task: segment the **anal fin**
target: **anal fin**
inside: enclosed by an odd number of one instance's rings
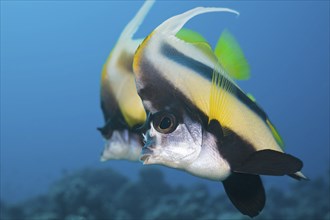
[[[266,199],[265,192],[260,176],[256,175],[246,174],[232,173],[227,179],[223,181],[223,185],[226,192],[229,198],[235,207],[243,214],[248,216],[253,217],[257,216],[262,210],[264,208]]]
[[[268,149],[257,151],[249,156],[246,160],[242,162],[241,166],[235,167],[234,172],[241,173],[245,173],[259,175],[268,175],[277,176],[288,175],[292,175],[301,170],[303,166],[303,164],[301,160],[289,154],[284,153]]]

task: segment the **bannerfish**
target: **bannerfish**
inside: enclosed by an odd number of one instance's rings
[[[229,60],[219,61],[215,53],[222,53],[223,57],[227,51],[221,43],[213,53],[210,46],[204,43],[191,43],[178,39],[175,35],[184,25],[188,21],[197,15],[210,12],[226,12],[239,15],[237,11],[225,8],[207,8],[199,7],[170,18],[157,27],[143,42],[136,51],[133,62],[133,71],[135,75],[137,91],[143,102],[144,108],[150,112],[146,122],[150,128],[145,135],[145,142],[140,159],[145,164],[159,164],[185,171],[196,176],[216,181],[222,181],[225,191],[233,204],[242,214],[252,217],[257,216],[265,205],[266,195],[260,175],[268,175],[277,176],[288,175],[299,180],[307,178],[300,172],[303,166],[302,160],[283,152],[284,142],[266,114],[251,96],[246,95],[235,82],[231,76],[246,72],[246,64],[240,65]],[[241,56],[232,52],[232,57]]]
[[[133,39],[133,36],[138,29],[155,1],[146,1],[139,11],[123,31],[117,43],[110,54],[102,70],[101,89],[101,108],[104,116],[105,124],[100,130],[106,142],[104,149],[101,155],[101,161],[105,161],[115,159],[138,161],[143,145],[143,139],[141,125],[145,123],[146,118],[146,114],[140,98],[137,93],[134,80],[134,74],[132,69],[133,57],[136,49],[142,43],[143,39]],[[206,39],[197,32],[187,29],[182,29],[175,35],[180,39],[192,43],[207,43]],[[246,73],[235,77],[236,79],[241,80],[250,78],[247,70]],[[226,44],[225,34],[219,38],[219,42],[222,41]],[[235,41],[232,45],[239,47]],[[219,59],[225,59],[222,55]],[[226,48],[230,51],[231,47]]]
[[[116,44],[103,67],[101,78],[101,107],[104,117],[105,125],[99,129],[106,142],[100,160],[104,161],[112,159],[124,159],[134,161],[138,161],[143,143],[143,136],[135,129],[145,122],[146,118],[146,113],[142,104],[141,100],[136,91],[132,67],[133,57],[137,48],[143,39],[133,39],[133,36],[141,24],[154,3],[154,1],[145,1],[145,2],[132,20],[127,25],[122,32]]]

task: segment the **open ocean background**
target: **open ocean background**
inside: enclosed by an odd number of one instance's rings
[[[140,170],[145,168],[142,164],[123,161],[98,162],[104,143],[96,128],[103,125],[99,96],[101,68],[124,27],[133,17],[144,2],[140,1],[1,1],[1,181],[1,201],[10,204],[16,204],[38,195],[47,193],[50,185],[61,177],[85,168],[93,168],[97,169],[110,168],[133,181],[138,181]],[[276,126],[285,141],[287,152],[301,159],[304,163],[303,173],[311,179],[307,184],[320,177],[329,183],[329,1],[203,1],[160,1],[155,3],[136,35],[136,38],[144,37],[167,18],[198,6],[209,6],[228,7],[241,12],[239,17],[226,13],[213,13],[197,16],[185,26],[199,32],[214,46],[223,29],[228,28],[240,44],[251,66],[251,80],[238,82],[244,91],[252,93]],[[195,184],[206,184],[211,194],[224,192],[220,183],[204,180],[177,170],[154,165],[162,171],[166,182],[173,186],[181,185],[189,187]],[[263,177],[266,188],[277,187],[285,192],[290,190],[290,185],[295,181],[287,177]],[[329,199],[329,189],[323,192],[324,197]]]

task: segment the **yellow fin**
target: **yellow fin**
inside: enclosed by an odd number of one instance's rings
[[[251,99],[249,100],[253,100],[251,101],[256,102],[256,100],[254,96],[250,93],[245,94]]]
[[[271,123],[269,119],[266,119],[266,122],[270,129],[276,141],[283,150],[284,148],[284,143],[283,139],[282,139],[274,125]]]
[[[228,135],[228,130],[225,128],[230,128],[231,126],[234,115],[234,111],[229,110],[231,109],[235,109],[233,105],[233,89],[235,89],[229,79],[228,79],[223,75],[227,74],[223,72],[222,73],[220,68],[213,70],[211,87],[210,94],[209,119],[209,123],[213,119],[217,120],[222,126],[224,135]]]
[[[244,80],[249,79],[250,75],[250,67],[239,45],[235,39],[230,33],[228,30],[224,30],[221,35],[219,39],[215,48],[214,52],[218,59],[220,63],[231,77],[238,80]]]
[[[215,55],[212,50],[211,46],[206,42],[196,42],[191,44],[193,45],[193,46],[197,48],[213,62],[211,63],[218,63],[217,59]]]
[[[207,42],[205,38],[200,34],[197,32],[186,28],[182,28],[175,36],[182,40],[188,43],[205,42]]]
[[[213,52],[212,48],[205,38],[199,33],[195,31],[186,28],[182,28],[176,35],[177,38],[193,45],[206,55],[214,62],[218,62],[218,61],[215,57],[214,50]]]

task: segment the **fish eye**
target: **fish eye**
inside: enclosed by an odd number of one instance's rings
[[[154,115],[153,116],[153,125],[156,130],[161,133],[166,134],[173,132],[176,129],[177,125],[177,120],[175,116],[169,112],[163,111],[164,112],[159,112]]]

